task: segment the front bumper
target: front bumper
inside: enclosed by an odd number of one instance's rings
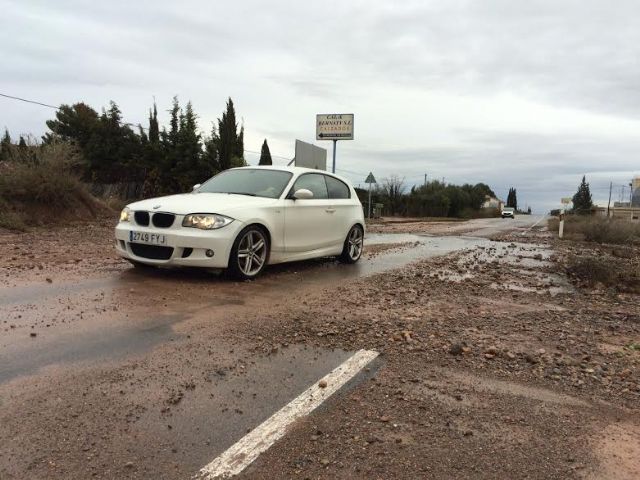
[[[115,228],[115,245],[116,251],[121,257],[133,260],[144,264],[162,266],[187,266],[211,268],[227,268],[230,253],[234,240],[244,225],[240,222],[234,222],[217,230],[201,230],[193,228],[170,228],[166,229],[151,227],[145,227],[121,221]],[[152,245],[130,241],[130,231],[166,236],[166,243],[160,247]],[[206,256],[207,249],[213,251],[213,257]]]

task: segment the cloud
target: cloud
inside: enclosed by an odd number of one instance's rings
[[[380,178],[393,172],[404,174],[408,182],[421,182],[424,172],[456,182],[486,182],[505,195],[509,186],[516,186],[534,207],[544,210],[574,190],[585,172],[597,192],[611,182],[622,184],[639,169],[635,156],[640,143],[640,62],[640,31],[635,23],[640,13],[638,1],[570,0],[563,1],[459,0],[385,2],[381,0],[326,1],[313,7],[301,1],[167,2],[139,1],[86,2],[79,0],[4,2],[0,41],[4,47],[0,73],[1,92],[58,104],[84,100],[98,109],[112,99],[119,104],[128,122],[143,122],[155,95],[163,120],[173,95],[193,102],[202,129],[207,133],[230,95],[245,123],[247,150],[257,151],[266,137],[274,154],[291,159],[295,137],[313,142],[316,112],[355,112],[356,140],[338,145],[338,167],[356,183],[371,170]],[[13,132],[42,134],[51,111],[0,99],[0,127],[7,126]]]

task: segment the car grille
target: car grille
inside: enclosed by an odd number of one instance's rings
[[[173,253],[173,247],[162,246],[141,244],[137,243],[129,243],[131,250],[135,255],[139,257],[157,260],[166,260],[170,259]]]
[[[175,219],[175,215],[167,213],[155,213],[152,217],[152,222],[155,227],[162,228],[167,228],[171,227]]]
[[[144,211],[137,211],[135,212],[134,213],[134,217],[136,224],[143,226],[148,226],[149,224],[149,213]]]

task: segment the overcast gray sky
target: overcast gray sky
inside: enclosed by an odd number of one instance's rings
[[[292,158],[295,138],[315,142],[315,113],[355,113],[355,140],[338,142],[338,171],[358,185],[370,170],[380,179],[394,173],[406,178],[407,185],[423,182],[424,174],[451,182],[487,182],[503,200],[510,185],[518,189],[519,202],[541,212],[557,205],[561,196],[571,196],[585,173],[597,202],[606,202],[610,180],[614,183],[614,200],[618,200],[621,186],[640,173],[640,1],[551,0],[331,1],[316,3],[301,1],[160,1],[0,0],[2,60],[0,64],[0,92],[55,104],[85,101],[98,110],[112,99],[119,104],[127,121],[144,124],[155,95],[163,122],[174,94],[184,103],[191,99],[205,133],[223,110],[226,98],[231,96],[246,128],[245,149],[257,152],[266,137],[274,155]],[[12,134],[44,134],[51,109],[0,99],[0,128],[6,126]],[[247,161],[257,163],[257,155],[247,152]],[[331,142],[316,142],[330,150]]]

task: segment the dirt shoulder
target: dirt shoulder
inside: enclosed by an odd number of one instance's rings
[[[640,315],[637,296],[576,290],[549,275],[556,271],[552,251],[525,244],[512,256],[508,252],[514,242],[504,242],[504,247],[423,262],[400,271],[368,278],[342,287],[339,296],[329,293],[262,318],[254,334],[271,345],[292,342],[352,350],[363,348],[381,351],[383,364],[375,377],[304,421],[253,465],[243,478],[585,478],[632,478],[640,447],[639,409]]]

